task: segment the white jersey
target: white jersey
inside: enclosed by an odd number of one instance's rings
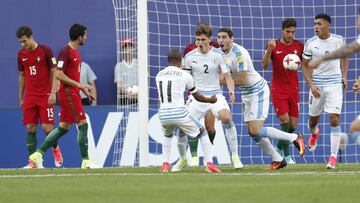
[[[309,60],[313,58],[316,58],[334,51],[344,45],[345,41],[343,37],[335,34],[331,34],[329,38],[324,40],[319,38],[317,35],[308,40],[307,41],[304,47],[303,58]],[[342,76],[340,63],[340,59],[333,59],[335,60],[330,60],[322,62],[318,67],[318,68],[313,70],[312,79],[313,83],[318,86],[325,86],[337,84],[342,84]]]
[[[206,96],[214,95],[218,94],[222,94],[219,79],[219,72],[222,71],[223,73],[230,72],[224,62],[224,56],[223,52],[215,48],[211,48],[207,54],[202,53],[196,48],[187,54],[184,59],[185,69],[193,76],[195,83],[196,87],[198,88],[199,92]]]
[[[177,67],[173,66],[169,66],[159,72],[156,77],[156,82],[160,104],[159,115],[160,120],[178,119],[185,117],[189,114],[184,101],[184,93],[186,89],[190,90],[191,94],[197,91],[194,84],[194,81],[190,74],[183,70]]]
[[[246,81],[246,85],[242,86],[239,86],[241,94],[244,95],[248,95],[252,94],[257,93],[263,90],[266,84],[266,82],[255,69],[252,62],[249,52],[242,46],[239,45],[235,43],[233,43],[233,45],[230,51],[226,54],[225,59],[225,63],[229,66],[232,73],[236,73],[245,71],[247,72]]]

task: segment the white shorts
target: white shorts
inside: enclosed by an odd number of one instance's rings
[[[165,136],[169,136],[174,134],[175,133],[174,131],[178,128],[184,131],[184,133],[185,133],[191,137],[196,137],[200,134],[200,130],[203,126],[200,122],[200,121],[190,114],[187,114],[189,115],[185,117],[180,119],[162,120],[160,120],[161,127],[163,131]]]
[[[342,84],[337,84],[339,85],[323,86],[317,86],[320,91],[321,97],[318,99],[313,96],[311,91],[310,89],[309,96],[309,115],[312,116],[317,116],[321,114],[322,112],[339,114],[341,113],[343,98],[343,88]]]
[[[200,102],[198,101],[191,95],[188,100],[187,103],[188,108],[189,112],[199,120],[203,118],[210,109],[212,113],[212,114],[219,119],[219,117],[218,112],[224,109],[227,109],[230,113],[230,109],[228,104],[225,98],[222,94],[218,94],[216,95],[217,99],[217,102],[213,104],[209,103]]]
[[[266,84],[262,92],[248,95],[242,95],[243,113],[245,123],[246,122],[256,120],[264,120],[267,118],[269,109],[269,95],[270,97],[269,88]]]

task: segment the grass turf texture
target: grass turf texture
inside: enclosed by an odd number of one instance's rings
[[[265,165],[246,165],[244,169],[235,171],[229,166],[219,166],[223,174],[207,174],[202,167],[188,167],[179,173],[159,174],[159,167],[139,168],[110,168],[85,170],[81,169],[44,169],[36,170],[8,169],[0,170],[0,202],[76,202],[80,203],[103,202],[144,202],[168,203],[205,202],[209,203],[242,202],[290,203],[295,202],[324,202],[329,203],[333,202],[350,203],[359,202],[360,196],[359,190],[360,180],[360,164],[338,164],[337,169],[333,170],[325,170],[325,164],[300,164],[288,166],[284,169],[268,172],[264,170]]]

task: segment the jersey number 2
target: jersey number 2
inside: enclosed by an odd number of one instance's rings
[[[206,64],[204,64],[204,69],[205,67],[204,74],[209,74],[208,69],[208,65]]]

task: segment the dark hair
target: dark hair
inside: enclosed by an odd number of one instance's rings
[[[228,33],[226,34],[230,37],[229,38],[233,37],[233,33],[231,29],[229,28],[221,28],[218,30],[218,34],[219,32],[223,32]]]
[[[71,27],[69,32],[70,40],[73,41],[77,40],[80,36],[84,36],[87,29],[86,27],[80,24],[73,24]]]
[[[182,53],[177,49],[172,49],[168,52],[167,59],[168,57],[168,62],[174,64],[174,63],[178,63],[180,62],[181,64],[182,58]]]
[[[202,22],[201,24],[200,22],[197,26],[195,33],[196,36],[204,34],[208,37],[210,38],[212,35],[212,30],[210,26],[209,25],[209,24]]]
[[[319,14],[315,16],[315,20],[318,19],[322,19],[326,21],[330,24],[331,24],[331,17],[328,15],[324,13],[320,13],[322,14]]]
[[[22,36],[26,35],[25,36],[29,38],[32,34],[32,31],[30,27],[26,26],[20,26],[17,30],[16,35],[18,39],[19,37],[19,40]]]
[[[285,18],[282,23],[282,29],[293,27],[296,27],[297,25],[296,20],[293,18]]]

